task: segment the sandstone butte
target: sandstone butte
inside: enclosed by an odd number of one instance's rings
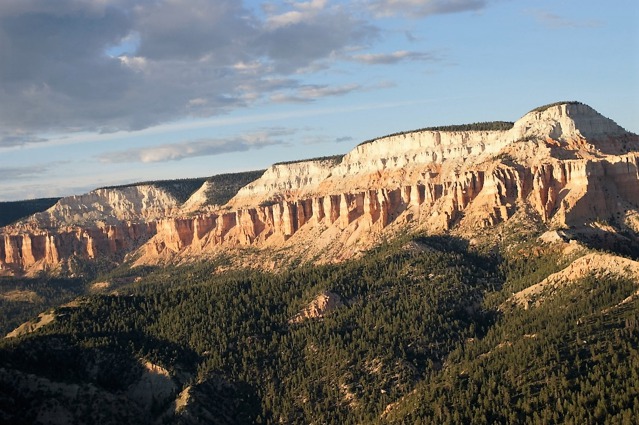
[[[128,261],[134,265],[162,264],[208,258],[235,252],[256,253],[251,265],[266,268],[279,267],[292,260],[317,262],[340,261],[352,257],[401,231],[419,231],[468,235],[492,229],[510,220],[536,220],[547,229],[592,229],[604,223],[614,223],[612,230],[634,235],[639,231],[639,138],[586,105],[572,101],[534,110],[520,118],[509,131],[415,131],[384,137],[360,144],[343,157],[272,165],[259,179],[241,188],[226,205],[208,205],[201,189],[182,205],[168,193],[152,185],[96,190],[85,195],[63,198],[50,209],[0,229],[0,274],[31,274],[41,271],[73,273],[73,263],[108,259],[114,262]]]

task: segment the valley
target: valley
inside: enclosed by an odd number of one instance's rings
[[[482,123],[403,132],[361,143],[345,155],[274,164],[266,170],[179,181],[150,182],[105,188],[58,200],[16,220],[0,229],[0,308],[3,339],[0,343],[0,423],[146,423],[150,424],[251,423],[438,423],[633,423],[639,415],[639,138],[580,102],[560,102],[533,109],[515,122]]]

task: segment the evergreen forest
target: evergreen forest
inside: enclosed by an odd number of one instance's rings
[[[39,212],[44,211],[54,205],[60,198],[40,198],[38,199],[0,202],[0,227],[8,225],[20,219]]]
[[[372,250],[361,258],[334,265],[300,267],[272,272],[226,271],[224,258],[171,267],[120,268],[82,280],[57,280],[45,277],[0,281],[2,324],[5,333],[46,310],[56,319],[39,329],[0,341],[0,423],[39,423],[42,411],[68,418],[70,423],[153,424],[243,423],[346,424],[510,424],[634,424],[639,416],[639,326],[636,282],[615,276],[586,277],[564,286],[537,305],[522,308],[509,303],[510,295],[564,268],[569,260],[554,246],[521,241],[517,250],[478,250],[459,238],[439,236],[406,236]],[[338,295],[343,303],[322,317],[291,321],[318,295],[327,291]],[[11,300],[5,295],[17,290],[18,284],[46,302]],[[92,291],[92,282],[116,282],[108,291]],[[155,390],[140,395],[140,382]],[[155,365],[154,379],[148,378],[148,364]]]

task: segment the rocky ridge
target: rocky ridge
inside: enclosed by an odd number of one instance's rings
[[[152,221],[177,212],[180,206],[179,202],[171,195],[165,191],[152,185],[140,185],[118,188],[105,188],[97,189],[86,194],[62,198],[54,206],[43,212],[35,214],[15,224],[12,229],[27,231],[33,229],[58,229],[70,226],[115,225],[128,221]]]
[[[106,256],[122,262],[127,255],[138,264],[153,264],[205,256],[249,246],[280,253],[279,258],[318,262],[350,258],[400,230],[467,233],[478,228],[491,228],[511,219],[518,211],[530,211],[547,227],[633,232],[639,231],[639,137],[626,131],[585,104],[566,102],[531,111],[518,120],[510,130],[484,131],[416,131],[381,138],[359,145],[341,159],[314,160],[273,165],[258,179],[243,187],[226,205],[201,212],[191,206],[199,205],[197,199],[187,200],[183,207],[168,195],[142,187],[116,193],[106,191],[63,199],[49,210],[0,231],[0,268],[12,273],[59,269],[72,256],[90,260]]]
[[[324,291],[318,295],[303,309],[299,313],[289,320],[289,323],[300,323],[310,319],[321,318],[343,305],[343,303],[340,296],[330,291]]]
[[[639,262],[611,254],[594,252],[586,254],[571,262],[567,267],[560,271],[552,274],[540,282],[530,286],[512,295],[504,305],[513,305],[525,308],[536,307],[540,305],[555,292],[560,288],[590,276],[600,279],[611,278],[623,278],[633,280],[639,284]]]

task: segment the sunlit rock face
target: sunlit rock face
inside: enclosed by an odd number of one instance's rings
[[[531,210],[546,227],[586,227],[599,220],[613,219],[622,228],[639,231],[639,139],[588,106],[577,103],[562,103],[530,112],[514,123],[512,129],[495,131],[418,131],[384,137],[359,145],[343,157],[275,164],[256,180],[242,188],[226,205],[204,212],[194,213],[202,194],[198,191],[182,206],[168,194],[152,186],[135,186],[123,190],[101,189],[85,195],[66,198],[47,211],[2,229],[0,236],[0,265],[3,270],[16,273],[55,269],[74,255],[88,260],[108,256],[119,260],[132,253],[137,264],[160,263],[198,257],[232,247],[285,250],[287,256],[315,262],[339,261],[352,256],[401,231],[414,230],[441,232],[489,229],[512,218],[519,209]]]
[[[299,198],[313,192],[319,185],[331,172],[336,164],[340,161],[342,157],[330,157],[332,158],[277,164],[271,166],[260,178],[240,189],[234,198],[229,201],[228,206],[238,208]]]

